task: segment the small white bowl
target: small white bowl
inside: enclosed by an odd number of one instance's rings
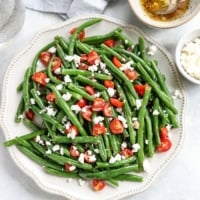
[[[200,1],[198,0],[190,0],[189,8],[187,10],[185,14],[181,17],[175,20],[169,21],[160,21],[153,19],[150,17],[148,15],[144,10],[141,4],[141,0],[128,0],[131,7],[133,11],[140,21],[141,21],[149,26],[159,28],[163,28],[161,29],[176,27],[181,25],[187,22],[193,18],[194,16],[200,12]]]
[[[180,73],[187,79],[192,82],[196,84],[200,84],[200,80],[193,77],[189,75],[190,74],[186,72],[181,63],[181,51],[183,47],[184,47],[186,43],[192,41],[196,38],[199,37],[200,39],[200,29],[195,29],[197,30],[194,30],[190,32],[185,34],[180,40],[177,45],[175,53],[175,56],[177,67]]]

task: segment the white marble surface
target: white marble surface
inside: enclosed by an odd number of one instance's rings
[[[186,135],[184,144],[180,152],[176,157],[159,176],[147,191],[127,198],[126,200],[179,200],[200,200],[200,192],[199,188],[200,182],[200,161],[199,157],[200,147],[200,86],[194,85],[190,83],[185,79],[181,78],[183,84],[188,97],[185,132]],[[28,177],[21,171],[18,168],[11,159],[6,149],[2,145],[4,138],[1,128],[0,131],[0,196],[0,200],[9,200],[17,198],[19,200],[64,200],[64,198],[49,194],[43,191]],[[134,24],[138,26],[151,37],[169,50],[174,57],[175,47],[180,37],[189,30],[196,28],[200,28],[200,14],[188,23],[177,28],[165,30],[153,29],[148,27],[137,20],[131,10],[127,2],[128,1],[116,0],[115,2],[111,3],[105,11],[105,14],[118,18],[128,23]],[[62,21],[58,16],[36,12],[30,10],[26,10],[26,16],[25,23],[22,30],[10,41],[5,44],[0,44],[0,95],[1,93],[2,80],[7,67],[13,56],[15,56],[18,51],[26,45],[38,30],[46,26],[47,26],[62,22]]]

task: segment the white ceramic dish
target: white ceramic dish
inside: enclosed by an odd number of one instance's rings
[[[145,12],[140,3],[140,0],[129,0],[129,3],[134,13],[138,18],[140,20],[144,23],[152,27],[161,28],[171,28],[179,26],[187,22],[193,18],[196,14],[200,12],[200,1],[198,0],[190,0],[190,4],[188,9],[186,13],[185,13],[183,17],[177,19],[172,21],[168,21],[164,22],[155,20],[149,17]]]
[[[103,21],[99,24],[87,29],[87,35],[99,34],[103,34],[110,31],[119,26],[123,28],[125,34],[130,37],[133,41],[137,41],[138,36],[141,35],[145,38],[147,45],[153,44],[157,46],[158,50],[152,59],[157,59],[159,63],[163,63],[160,67],[161,72],[165,74],[167,83],[171,91],[173,92],[178,89],[183,97],[175,102],[179,111],[178,120],[180,124],[179,128],[172,131],[172,137],[173,145],[169,152],[162,154],[157,154],[151,159],[149,161],[151,168],[150,172],[141,174],[144,178],[144,182],[140,183],[121,182],[118,188],[107,187],[101,192],[93,192],[87,183],[81,187],[76,180],[68,183],[65,178],[55,177],[44,173],[41,166],[39,166],[24,155],[13,146],[8,149],[11,156],[19,168],[20,168],[38,184],[43,189],[51,193],[63,196],[69,199],[80,200],[87,200],[91,199],[100,200],[115,200],[144,191],[149,187],[160,173],[175,156],[180,149],[184,138],[184,123],[185,101],[186,101],[183,89],[179,80],[175,65],[168,52],[154,41],[149,38],[138,28],[131,25],[127,25],[122,22],[112,18],[98,15],[99,16],[88,16],[71,19],[60,25],[53,27],[47,28],[39,32],[33,39],[28,46],[21,51],[12,61],[8,67],[3,83],[2,98],[0,121],[5,135],[6,140],[25,134],[28,131],[23,124],[16,124],[14,121],[14,117],[17,105],[20,99],[20,95],[16,93],[16,87],[22,80],[25,69],[30,65],[34,55],[36,54],[41,47],[53,40],[55,35],[60,35],[69,37],[68,32],[72,27],[76,27],[88,19],[96,17],[102,17]]]
[[[200,84],[200,80],[197,79],[189,75],[184,69],[181,63],[181,59],[180,61],[181,55],[181,50],[186,43],[191,41],[198,37],[200,38],[200,29],[197,29],[193,30],[185,34],[180,40],[177,45],[175,55],[177,67],[181,74],[187,79],[191,82],[196,84]]]

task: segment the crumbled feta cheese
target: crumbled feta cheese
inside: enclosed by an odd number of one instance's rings
[[[53,152],[58,151],[60,150],[60,146],[57,144],[53,146],[52,150]]]
[[[49,47],[48,52],[53,53],[57,52],[56,51],[56,48],[54,46],[50,48]]]
[[[100,62],[100,68],[102,71],[103,72],[106,74],[110,75],[111,74],[106,68],[106,64],[102,62]]]
[[[98,71],[98,66],[96,65],[92,65],[88,67],[88,71],[94,72]]]
[[[71,83],[72,81],[72,80],[69,75],[65,75],[64,78],[64,82],[67,83]]]
[[[74,61],[76,65],[77,67],[79,63],[80,65],[81,57],[75,54],[74,57]]]
[[[133,67],[130,65],[133,65],[133,61],[131,61],[133,60],[129,61],[125,63],[124,62],[120,68],[121,71],[125,71],[125,70],[129,69],[133,70]]]
[[[50,116],[55,116],[57,112],[57,110],[51,106],[47,106],[49,107],[46,107],[46,114]]]
[[[136,99],[136,110],[139,110],[140,106],[141,108],[142,103],[142,99]]]
[[[140,124],[139,121],[135,120],[134,122],[133,120],[133,128],[135,129],[139,129]]]
[[[71,108],[71,110],[75,112],[77,115],[82,109],[77,105],[72,105]]]
[[[84,157],[85,157],[84,153],[80,153],[78,160],[79,162],[83,164],[84,162]]]
[[[72,95],[68,92],[67,93],[62,95],[62,97],[65,101],[69,101],[71,99]]]
[[[91,106],[85,106],[80,110],[83,112],[87,112],[88,110],[88,108],[89,110]]]
[[[52,154],[52,152],[49,148],[46,152],[45,150],[45,154],[49,154],[47,155]]]
[[[121,144],[121,148],[122,150],[126,148],[127,148],[127,142],[123,141]]]
[[[54,73],[57,75],[60,75],[61,73],[61,68],[60,67],[55,70],[54,69]]]
[[[80,186],[83,186],[84,185],[86,181],[82,180],[84,179],[79,179],[78,181]]]
[[[99,149],[94,149],[94,152],[97,154],[99,154]]]
[[[18,116],[18,119],[24,119],[24,114],[23,116],[22,114]]]
[[[41,95],[40,91],[37,90],[36,92],[39,97]]]
[[[89,156],[92,155],[92,151],[91,150],[87,150],[87,153]]]
[[[64,124],[68,121],[66,120],[68,120],[66,115],[62,118],[61,123]]]
[[[73,165],[69,167],[69,171],[73,171],[76,170],[76,166],[73,166]]]
[[[34,98],[30,98],[30,102],[31,104],[35,104],[35,99]]]
[[[60,154],[63,155],[64,155],[64,148],[62,146],[60,149]]]
[[[77,131],[73,130],[67,134],[67,137],[73,139],[76,137],[76,132]]]
[[[152,114],[155,116],[159,115],[160,114],[158,110],[154,109]]]
[[[122,107],[118,107],[120,108],[116,108],[116,110],[118,113],[122,113],[123,111]]]
[[[150,165],[147,159],[143,161],[143,167],[144,171],[149,172],[150,172],[150,168],[151,170]]]
[[[49,141],[45,141],[45,144],[48,146],[52,145],[51,144],[51,142]]]
[[[156,53],[157,49],[158,48],[154,45],[150,45],[152,46],[149,46],[147,53],[147,55],[152,56]]]
[[[105,118],[101,116],[97,116],[93,118],[94,125],[95,124],[97,124],[103,121],[104,119]]]
[[[133,121],[138,121],[138,118],[137,117],[133,117],[132,120]]]
[[[115,95],[116,91],[116,90],[112,88],[108,88],[107,91],[109,96],[112,97]]]
[[[67,55],[63,58],[67,61],[70,62],[74,60],[74,56],[71,56]]]
[[[50,79],[48,78],[46,78],[45,81],[47,83],[49,83]]]
[[[70,128],[71,124],[68,120],[64,125],[65,129],[69,130],[68,129]]]
[[[58,84],[56,87],[57,90],[62,90],[63,88],[63,84]]]
[[[44,65],[41,61],[40,59],[38,60],[36,66],[37,64],[37,71],[45,70],[44,69]]]
[[[133,151],[132,149],[133,152],[138,152],[139,148],[140,150],[140,146],[137,142],[136,144],[133,144],[132,147]]]
[[[174,100],[179,99],[183,98],[182,97],[182,95],[180,91],[181,90],[175,90],[173,95],[172,96],[172,97]]]
[[[146,138],[145,140],[145,144],[148,144],[149,142]]]
[[[128,128],[127,122],[125,118],[121,115],[117,115],[119,116],[117,117],[122,123],[124,127],[124,128]]]
[[[168,124],[167,123],[166,127],[168,131],[170,131],[172,127],[172,125]]]
[[[93,96],[93,97],[97,98],[101,96],[101,93],[99,91],[97,92],[91,96]]]
[[[37,135],[35,139],[36,142],[38,143],[41,139],[40,135]]]
[[[126,44],[128,44],[128,40],[127,39],[123,42]]]
[[[91,163],[96,162],[96,156],[95,155],[91,155],[90,157],[89,155],[89,162]]]
[[[120,154],[116,154],[115,156],[111,156],[110,161],[109,159],[109,163],[114,163],[121,160],[122,158]]]

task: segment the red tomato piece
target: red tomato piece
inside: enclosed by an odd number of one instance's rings
[[[125,148],[121,150],[120,154],[126,158],[131,157],[133,155],[133,151],[131,149]]]
[[[52,55],[52,53],[47,51],[43,51],[45,52],[41,52],[39,57],[41,62],[46,66],[48,66],[49,63]]]
[[[161,129],[160,127],[160,136],[161,140],[167,139],[168,137],[168,129],[166,127],[162,127]]]
[[[106,103],[104,99],[102,98],[97,97],[96,99],[95,97],[95,99],[92,106],[92,111],[102,111],[103,110]]]
[[[110,101],[111,105],[112,105],[118,108],[123,107],[123,103],[124,105],[123,101],[118,100],[120,99],[113,98],[110,98]]]
[[[114,88],[114,86],[115,86],[113,81],[109,80],[105,80],[104,82],[104,86],[107,88]]]
[[[114,56],[112,60],[113,64],[118,68],[120,68],[122,65],[121,61],[116,57]]]
[[[78,34],[78,38],[79,40],[83,40],[85,37],[85,31],[84,30],[82,31]],[[69,33],[72,35],[75,34],[73,33],[77,30],[76,26],[75,28],[72,28]]]
[[[87,61],[90,65],[94,65],[96,62],[100,62],[100,57],[95,50],[92,50],[92,51],[88,53],[88,57]]]
[[[92,134],[94,136],[102,135],[102,134],[106,133],[107,129],[106,128],[103,124],[99,123],[95,124],[94,123]]]
[[[104,41],[104,44],[109,47],[114,47],[115,45],[115,40],[111,39],[108,39]]]
[[[52,69],[51,69],[53,72],[59,68],[60,68],[62,64],[62,60],[58,57],[54,57],[52,63]]]
[[[85,91],[91,95],[94,95],[95,93],[95,91],[93,87],[88,85],[84,87]]]
[[[93,190],[98,191],[99,191],[103,190],[106,185],[104,181],[102,180],[97,179],[93,179],[92,182],[92,186]]]
[[[89,60],[88,59],[88,55],[86,54],[81,54],[80,59],[82,62]]]
[[[78,137],[78,128],[76,126],[72,125],[68,128],[70,129],[66,129],[63,131],[67,134],[74,133],[76,137],[77,135]]]
[[[87,108],[89,109],[85,109],[87,110],[81,112],[81,114],[84,119],[88,121],[91,121],[92,113],[91,109]]]
[[[122,134],[124,130],[124,128],[122,122],[118,119],[113,119],[110,123],[110,129],[113,134]]]
[[[47,84],[46,79],[47,79],[47,75],[45,73],[41,72],[36,72],[36,73],[32,75],[32,80],[41,85],[41,86],[45,86]]]
[[[72,165],[71,165],[67,163],[65,165],[65,171],[70,172],[75,170],[77,168],[72,169]]]
[[[144,84],[135,84],[134,87],[135,91],[137,92],[139,96],[143,96],[145,92],[147,85],[146,84],[142,85]]]
[[[35,114],[34,113],[30,108],[25,114],[26,118],[32,121],[34,117]]]
[[[70,149],[70,155],[73,157],[79,157],[80,153],[75,146],[71,146]]]
[[[89,66],[88,65],[84,63],[80,63],[78,66],[79,69],[82,70],[88,70]]]
[[[124,72],[129,79],[129,80],[133,80],[137,79],[138,75],[138,73],[134,70],[128,69],[127,68]]]
[[[161,139],[161,144],[160,145],[156,147],[156,150],[159,152],[164,152],[168,151],[171,147],[172,145],[171,141],[167,138],[163,139]]]
[[[88,103],[86,99],[83,98],[81,99],[78,101],[77,101],[76,105],[77,105],[81,108],[85,107],[87,104]]]
[[[111,107],[110,103],[105,103],[105,105],[103,109],[103,112],[106,117],[112,117],[113,115],[112,111],[112,107]]]
[[[53,93],[48,93],[46,96],[46,100],[50,102],[55,102],[56,98],[55,94]]]

